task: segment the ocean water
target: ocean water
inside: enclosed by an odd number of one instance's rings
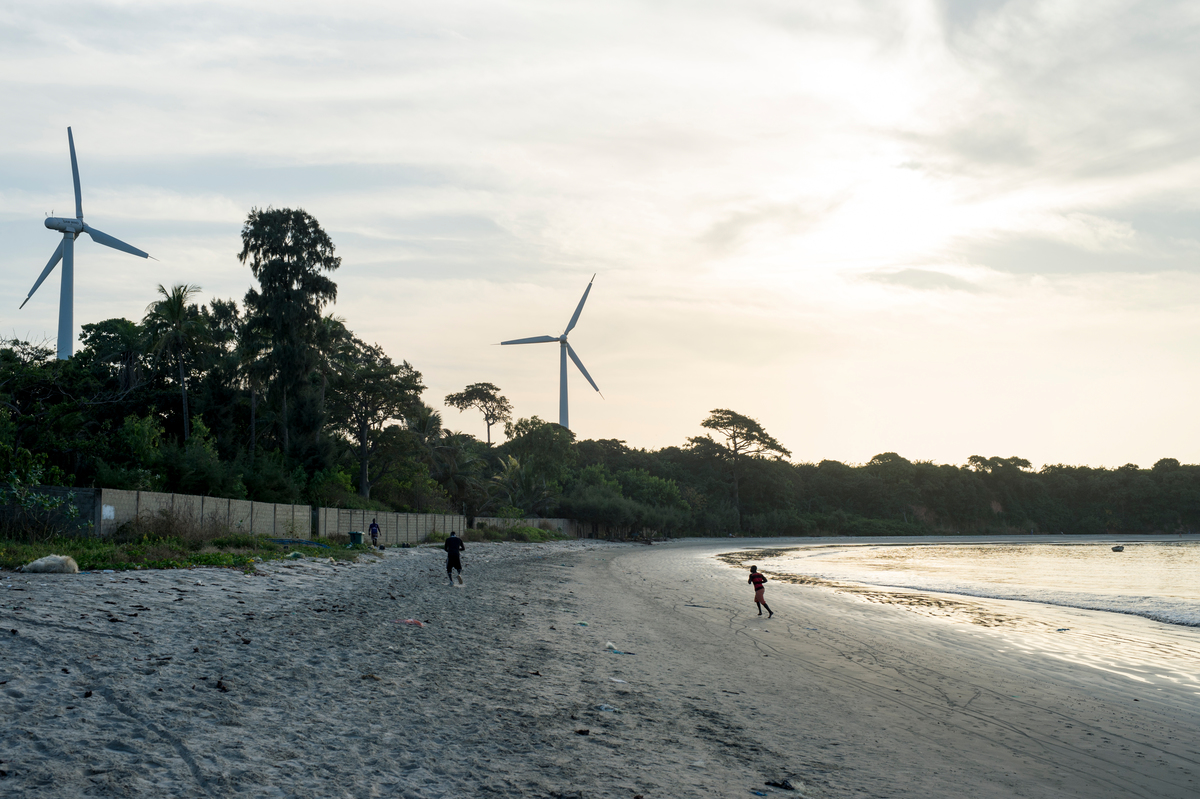
[[[1028,543],[829,546],[792,550],[770,560],[769,570],[884,588],[898,588],[1047,604],[1136,615],[1169,624],[1200,627],[1200,541],[1124,543],[1124,553],[1111,552],[1112,543]]]

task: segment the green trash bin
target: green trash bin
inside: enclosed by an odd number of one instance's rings
[[[352,545],[361,545],[363,542],[363,532],[359,531],[352,531],[348,533]]]

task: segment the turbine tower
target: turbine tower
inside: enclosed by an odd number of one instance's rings
[[[63,233],[62,240],[20,307],[24,306],[61,260],[63,265],[61,279],[57,347],[59,360],[67,360],[72,356],[74,342],[73,321],[73,287],[74,241],[84,231],[97,243],[144,258],[149,258],[147,253],[91,227],[83,221],[80,181],[72,131],[67,127],[73,179],[76,213],[74,218],[49,217],[45,219],[45,227]]]
[[[595,275],[593,275],[575,311],[563,333],[557,337],[545,335],[501,342],[501,345],[509,345],[556,342],[560,343],[560,382],[559,425],[569,430],[567,372],[567,357],[571,359],[592,387],[600,394],[598,387],[568,342],[568,335],[577,323],[591,288]]]

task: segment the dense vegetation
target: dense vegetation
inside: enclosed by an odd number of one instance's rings
[[[142,320],[109,319],[82,326],[82,348],[69,361],[58,361],[47,344],[13,340],[0,349],[0,457],[7,505],[37,503],[27,486],[40,483],[166,491],[331,506],[509,516],[564,516],[595,523],[598,534],[652,531],[674,534],[900,534],[1004,531],[1085,533],[1195,530],[1200,524],[1200,468],[1164,458],[1150,468],[1107,469],[1054,465],[1035,472],[1024,459],[973,456],[962,466],[910,461],[887,452],[862,465],[789,463],[790,453],[751,417],[716,408],[684,445],[653,451],[634,449],[617,439],[576,441],[572,432],[534,417],[514,419],[511,405],[491,383],[476,383],[446,398],[446,404],[479,420],[486,440],[447,428],[440,414],[423,401],[422,372],[353,335],[344,320],[327,312],[338,293],[331,275],[341,266],[332,242],[312,217],[300,210],[255,209],[246,220],[240,257],[255,282],[243,298],[202,301],[199,286],[157,287]],[[504,424],[506,443],[491,444],[491,427]]]

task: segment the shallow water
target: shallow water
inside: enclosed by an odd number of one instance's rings
[[[997,652],[1016,651],[1092,668],[1143,687],[1145,697],[1194,704],[1200,696],[1200,540],[1123,543],[1124,553],[1110,551],[1115,542],[1035,543],[1014,541],[964,544],[943,541],[918,544],[833,543],[790,549],[732,553],[725,561],[740,568],[747,553],[769,574],[786,582],[823,584],[866,601],[894,605],[943,623],[960,624],[962,633],[989,636]]]
[[[1024,601],[1138,615],[1169,624],[1200,626],[1200,541],[1126,543],[1124,552],[1112,553],[1110,543],[1019,543],[830,547],[794,550],[770,561],[771,570],[841,582]]]

